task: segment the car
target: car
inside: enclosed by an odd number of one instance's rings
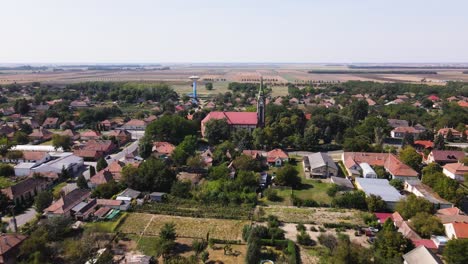
[[[376,233],[380,231],[378,229],[373,227],[369,227],[369,230],[374,233]]]

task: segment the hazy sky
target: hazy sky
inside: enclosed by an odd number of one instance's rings
[[[250,62],[468,62],[468,1],[463,0],[244,0],[67,0],[0,0],[0,63],[13,62]]]

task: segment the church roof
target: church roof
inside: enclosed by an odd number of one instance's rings
[[[226,119],[227,123],[231,125],[257,125],[257,113],[255,112],[210,112],[202,121],[202,123],[205,123],[212,119]]]

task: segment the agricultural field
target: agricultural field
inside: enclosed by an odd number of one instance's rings
[[[268,207],[261,207],[262,215],[266,216],[270,215],[274,215],[278,217],[280,221],[291,223],[313,223],[317,224],[332,223],[343,222],[358,225],[364,225],[363,221],[360,215],[361,212],[357,210],[351,209],[323,208],[324,207],[310,208],[302,208],[283,206],[270,206]]]
[[[179,237],[192,238],[206,238],[207,234],[212,238],[227,240],[241,240],[242,230],[244,226],[250,224],[250,221],[240,220],[209,219],[205,218],[196,218],[148,214],[140,213],[132,213],[124,220],[119,229],[120,232],[124,233],[151,236],[157,236],[164,223],[174,223],[176,226],[176,232]]]

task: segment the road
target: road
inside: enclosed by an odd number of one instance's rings
[[[28,222],[34,219],[35,216],[37,212],[36,211],[34,208],[30,208],[23,212],[23,213],[16,216],[17,226],[19,228],[24,225]],[[9,224],[8,228],[9,230],[13,230],[13,226],[11,222],[11,217],[4,217],[3,220],[4,222],[8,222]]]
[[[330,151],[326,153],[335,161],[337,161],[341,160],[342,155],[344,151],[342,150],[338,150],[334,151]],[[287,153],[290,155],[305,156],[312,154],[317,152],[301,151],[292,151]]]
[[[117,161],[123,159],[129,153],[131,153],[137,150],[138,148],[139,143],[139,139],[137,139],[137,140],[126,147],[121,151],[117,153],[110,155],[110,159],[106,159],[107,163],[109,164],[115,161]]]

